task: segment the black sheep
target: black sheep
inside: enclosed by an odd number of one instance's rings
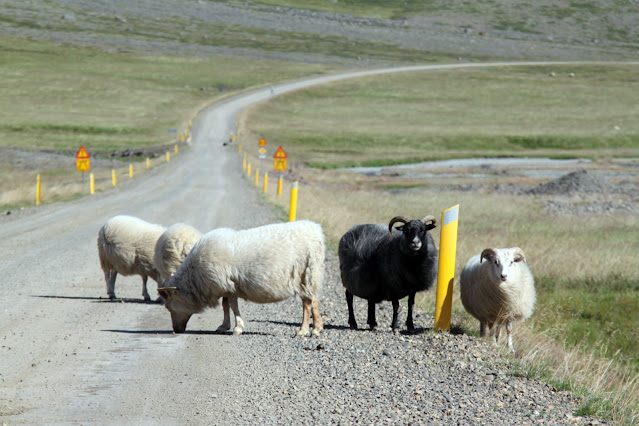
[[[433,216],[427,216],[420,220],[409,220],[397,215],[390,221],[388,228],[380,224],[371,224],[355,225],[340,238],[338,254],[340,261],[341,280],[346,290],[346,296],[349,312],[349,326],[355,330],[357,326],[353,311],[353,295],[368,300],[368,324],[373,331],[377,326],[375,318],[375,304],[389,299],[393,306],[392,330],[397,334],[399,327],[398,320],[399,300],[408,296],[408,311],[406,325],[409,331],[414,330],[413,317],[413,310],[416,292],[430,289],[436,280],[438,263],[438,251],[428,230],[435,228],[436,221]],[[398,232],[393,233],[393,226],[396,222],[404,225],[395,228]]]

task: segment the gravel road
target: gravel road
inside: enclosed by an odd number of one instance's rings
[[[602,420],[572,416],[578,405],[570,395],[541,382],[516,375],[511,363],[491,346],[468,336],[434,332],[432,316],[417,311],[415,335],[395,335],[385,326],[379,331],[349,330],[335,252],[327,252],[326,279],[320,304],[326,327],[319,339],[293,338],[301,319],[301,301],[293,300],[267,305],[239,302],[247,327],[242,337],[213,332],[222,321],[220,309],[206,311],[191,318],[185,335],[173,335],[169,313],[159,304],[142,302],[139,277],[117,277],[116,290],[121,300],[114,302],[107,300],[104,281],[99,265],[96,244],[98,228],[112,215],[129,214],[166,225],[182,221],[204,231],[223,226],[245,228],[281,220],[281,215],[261,202],[259,194],[244,177],[238,153],[222,144],[242,106],[269,98],[268,88],[219,103],[200,113],[192,128],[193,147],[166,164],[113,190],[64,204],[50,205],[22,214],[0,218],[0,301],[3,311],[0,317],[0,419],[3,423],[162,424],[202,423],[213,424],[451,424],[565,424],[585,424]],[[322,80],[318,79],[276,86],[276,94]],[[380,324],[390,324],[390,303],[378,308]],[[359,323],[364,324],[365,306],[359,299],[356,308]]]

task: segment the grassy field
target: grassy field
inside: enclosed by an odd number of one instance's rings
[[[636,100],[639,95],[639,82],[636,78],[636,66],[576,67],[567,68],[553,67],[511,67],[499,69],[480,69],[387,75],[328,85],[285,96],[252,113],[252,132],[269,140],[277,140],[304,162],[312,167],[331,168],[350,166],[370,166],[456,157],[505,155],[570,157],[639,156],[639,123],[636,119],[639,109]],[[549,77],[550,72],[556,72],[556,78]]]
[[[399,162],[483,155],[581,157],[639,156],[639,125],[636,121],[639,82],[635,77],[637,66],[616,66],[604,67],[509,68],[406,74],[342,82],[286,95],[247,111],[244,145],[262,136],[284,146],[294,170],[292,177],[301,181],[297,216],[322,222],[330,246],[335,247],[342,234],[355,223],[383,223],[399,213],[413,218],[433,214],[460,203],[460,216],[456,271],[460,270],[471,256],[489,246],[522,246],[537,281],[538,303],[533,318],[516,329],[515,342],[521,352],[522,373],[551,378],[557,387],[570,389],[585,397],[582,412],[613,416],[617,421],[633,423],[639,408],[639,313],[636,308],[639,298],[639,221],[635,215],[603,216],[551,216],[544,211],[544,196],[535,197],[451,191],[432,181],[388,189],[388,182],[335,168],[350,165],[394,164]],[[478,334],[478,324],[462,308],[455,284],[453,325],[468,333]],[[434,292],[424,294],[419,303],[428,311],[434,313]],[[269,193],[265,198],[287,211],[288,198]],[[439,242],[439,231],[435,229],[434,238]]]
[[[111,151],[171,144],[177,141],[177,133],[167,133],[167,129],[176,129],[180,135],[187,131],[189,120],[201,109],[215,100],[243,89],[279,80],[326,72],[332,68],[320,65],[225,57],[191,58],[125,53],[108,53],[96,48],[72,48],[47,42],[9,39],[0,37],[0,51],[2,58],[0,69],[0,90],[4,98],[0,108],[0,148],[15,148],[23,150],[64,152],[71,158],[67,165],[41,163],[21,165],[0,163],[0,209],[35,204],[35,178],[41,173],[43,181],[43,202],[52,202],[86,193],[85,185],[81,185],[79,173],[75,172],[74,154],[83,144],[91,155],[102,153],[105,158]],[[101,171],[109,181],[111,165]],[[128,165],[124,169],[117,173],[128,173]]]

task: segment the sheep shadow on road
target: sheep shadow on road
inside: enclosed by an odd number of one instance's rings
[[[210,335],[233,336],[232,331],[201,330],[188,330],[183,333],[175,333],[174,331],[166,329],[162,330],[132,330],[104,329],[103,332],[139,335],[173,335],[178,336],[182,334],[185,335]],[[274,336],[273,334],[261,332],[256,332],[244,331],[241,335],[270,336]]]
[[[69,296],[47,295],[32,295],[31,297],[54,299],[79,300],[84,300],[93,301],[93,303],[123,303],[146,304],[150,304],[163,305],[163,301],[152,300],[148,301],[143,299],[131,298],[119,298],[111,299],[103,297],[77,296]]]

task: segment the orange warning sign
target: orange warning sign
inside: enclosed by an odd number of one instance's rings
[[[266,146],[267,143],[265,139],[264,138],[260,138],[262,139],[259,139],[258,143],[259,147],[263,147]]]
[[[90,171],[90,155],[83,145],[82,145],[76,154],[76,171],[85,172]]]
[[[282,146],[279,146],[279,147],[274,155],[274,171],[287,171],[287,155],[285,151],[283,150]]]

